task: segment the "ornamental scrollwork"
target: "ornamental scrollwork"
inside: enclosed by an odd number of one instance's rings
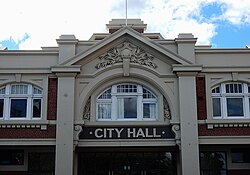
[[[90,96],[86,103],[84,107],[83,114],[83,119],[88,120],[90,120],[90,111],[91,103],[91,99]]]
[[[106,53],[100,56],[99,57],[100,60],[102,60],[102,62],[98,63],[95,67],[98,69],[105,67],[109,65],[112,65],[116,63],[122,62],[122,58],[120,52],[117,48],[113,48],[111,49]]]
[[[134,52],[134,54],[131,55],[131,57],[130,61],[134,63],[139,63],[137,64],[143,65],[154,68],[154,69],[157,68],[157,65],[151,61],[155,58],[154,57],[142,49],[138,47],[134,50],[133,54]]]
[[[155,69],[157,66],[153,61],[154,57],[143,49],[134,45],[129,42],[125,42],[115,48],[110,49],[109,51],[98,57],[102,61],[96,65],[96,69],[104,68],[109,65],[112,65],[116,63],[120,63],[123,62],[123,58],[129,58],[130,60],[130,62],[135,63],[142,65],[144,65]]]
[[[167,101],[165,97],[163,97],[163,101],[164,111],[164,119],[167,120],[171,119],[171,113],[168,102]]]

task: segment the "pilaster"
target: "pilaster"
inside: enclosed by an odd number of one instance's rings
[[[180,149],[181,155],[181,159],[182,175],[200,175],[199,164],[199,155],[198,132],[197,112],[196,91],[196,78],[197,72],[201,70],[201,66],[197,65],[189,66],[174,65],[173,70],[177,73],[178,77],[179,89],[179,95],[180,117],[180,127],[181,135],[180,133],[181,140]]]
[[[51,68],[52,72],[56,73],[58,80],[58,94],[57,99],[58,103],[57,112],[57,119],[56,142],[56,156],[55,175],[73,175],[73,169],[74,147],[73,139],[74,137],[74,112],[75,82],[75,78],[76,74],[80,71],[80,67],[76,66],[69,66],[65,67],[61,66],[62,67],[55,67]]]

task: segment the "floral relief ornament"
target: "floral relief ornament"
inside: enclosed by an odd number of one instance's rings
[[[110,49],[109,51],[99,57],[99,59],[102,61],[95,66],[97,69],[104,68],[109,65],[112,65],[116,63],[120,63],[123,62],[123,58],[126,57],[130,58],[130,62],[134,63],[138,63],[138,64],[147,66],[155,69],[156,67],[157,69],[157,65],[151,61],[155,58],[150,54],[146,52],[146,51],[139,47],[135,46],[128,42],[124,42],[124,43],[115,48]]]

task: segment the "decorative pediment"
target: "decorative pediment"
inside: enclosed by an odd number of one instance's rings
[[[143,49],[134,45],[127,41],[121,44],[116,47],[109,50],[105,53],[100,56],[99,55],[100,62],[96,66],[97,69],[103,68],[109,65],[113,65],[114,64],[123,62],[124,57],[125,58],[130,59],[131,64],[132,63],[136,63],[138,64],[147,66],[155,69],[158,66],[154,63],[153,62],[154,56],[150,54]]]

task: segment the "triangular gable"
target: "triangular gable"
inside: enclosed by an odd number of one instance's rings
[[[128,27],[123,27],[123,28],[109,36],[105,38],[101,41],[87,49],[82,52],[79,53],[73,57],[60,64],[60,65],[64,65],[67,66],[72,65],[91,54],[95,52],[96,52],[96,50],[100,49],[105,46],[119,38],[125,35],[128,35],[145,44],[153,48],[159,52],[165,55],[171,59],[175,62],[180,63],[178,64],[183,64],[187,65],[188,64],[192,64],[191,62],[187,60],[175,53],[165,48],[159,44],[153,41],[142,35],[136,31]]]

